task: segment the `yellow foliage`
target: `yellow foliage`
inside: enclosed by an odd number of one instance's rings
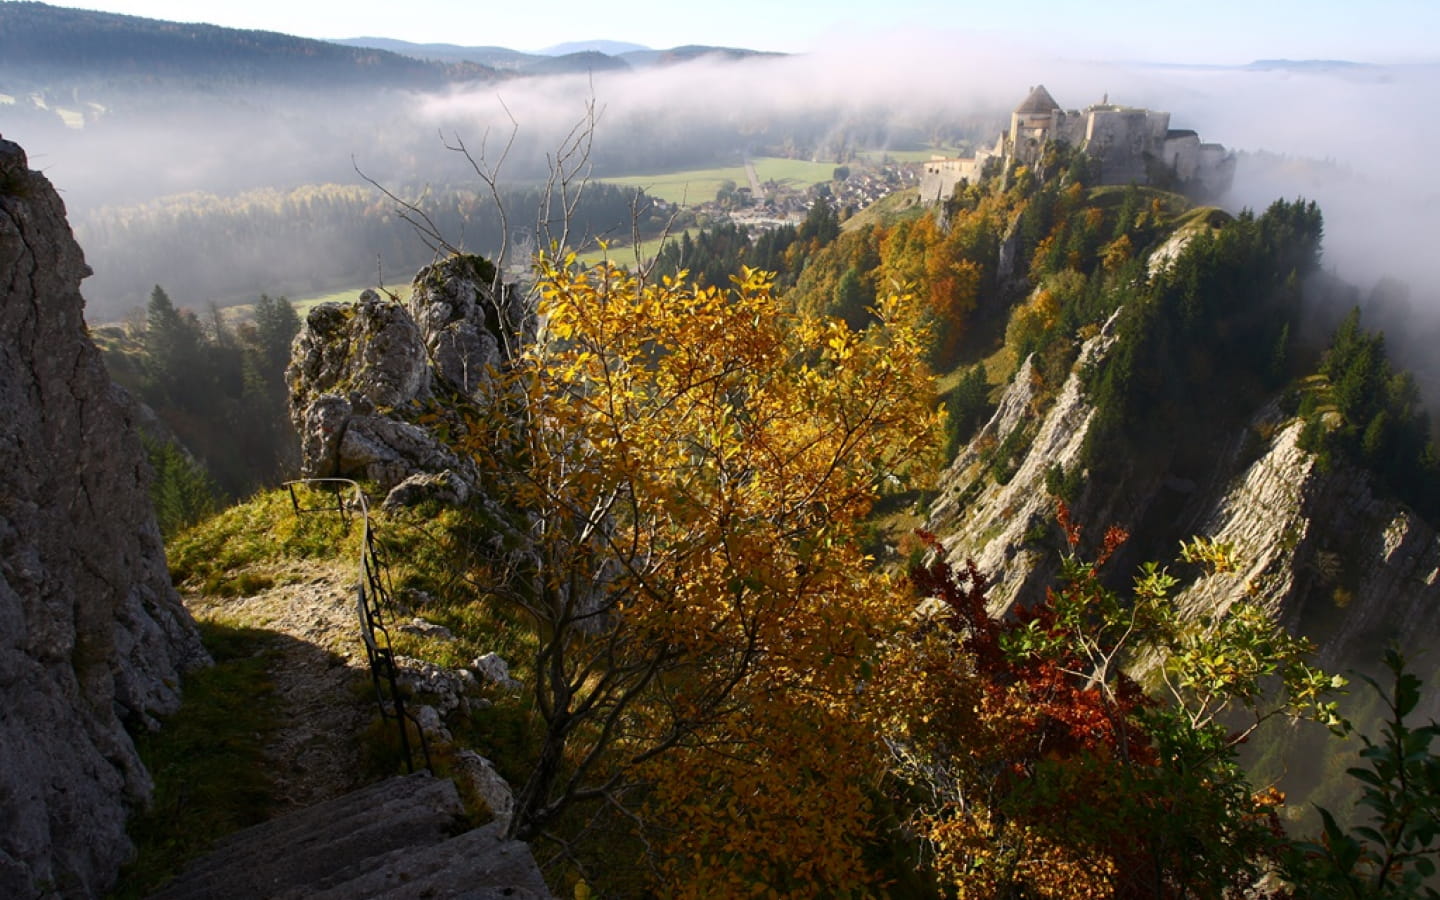
[[[1028,300],[1014,309],[1006,330],[1006,345],[1018,351],[1031,339],[1044,333],[1053,328],[1058,320],[1061,308],[1060,298],[1048,287],[1042,287],[1034,292]]]
[[[1132,257],[1134,252],[1132,242],[1128,235],[1124,234],[1102,248],[1101,255],[1104,268],[1108,271],[1115,271]]]
[[[543,638],[536,694],[565,778],[649,786],[641,818],[669,896],[747,895],[757,886],[779,897],[857,892],[867,879],[859,852],[869,828],[864,776],[877,769],[875,739],[861,711],[859,686],[879,640],[895,631],[906,602],[857,549],[861,524],[883,483],[933,473],[938,431],[931,378],[922,360],[924,342],[908,297],[879,301],[880,325],[857,333],[842,322],[794,315],[775,299],[771,275],[746,269],[730,291],[693,287],[682,276],[655,283],[608,264],[587,268],[541,260],[538,267],[543,332],[498,393],[497,409],[522,410],[522,428],[494,422],[470,429],[471,450],[525,514],[515,533],[536,563],[534,577],[509,592],[536,621]],[[522,815],[564,791],[531,784],[521,794]]]
[[[1113,896],[1117,867],[1112,859],[1088,848],[1066,845],[1030,827],[1000,822],[979,808],[963,812],[952,810],[920,821],[920,827],[935,851],[934,869],[944,883],[953,886],[960,900],[996,900],[1003,897],[1023,896],[1056,900],[1088,900]]]

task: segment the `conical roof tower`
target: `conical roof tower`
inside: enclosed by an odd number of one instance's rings
[[[1056,102],[1043,85],[1039,85],[1033,88],[1025,100],[1013,111],[1017,114],[1024,115],[1043,115],[1061,109],[1060,105]]]

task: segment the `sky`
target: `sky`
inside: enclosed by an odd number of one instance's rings
[[[993,0],[729,0],[725,3],[640,0],[551,0],[545,3],[477,3],[472,0],[348,0],[248,0],[244,4],[209,0],[93,0],[57,4],[163,19],[278,31],[312,38],[385,37],[409,41],[501,46],[530,52],[564,42],[604,39],[637,43],[656,49],[702,44],[786,52],[806,52],[868,36],[892,36],[921,30],[1025,44],[1028,50],[1080,59],[1187,63],[1242,64],[1257,59],[1344,59],[1361,62],[1407,63],[1440,60],[1433,36],[1440,33],[1440,1],[1426,0],[1224,0],[1179,4],[1155,0],[1030,0],[1022,6]]]

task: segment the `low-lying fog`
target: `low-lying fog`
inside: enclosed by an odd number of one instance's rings
[[[518,128],[501,176],[518,183],[538,177],[592,96],[600,112],[592,158],[597,176],[735,163],[742,152],[789,144],[828,162],[841,147],[917,149],[927,141],[990,141],[1031,85],[1043,83],[1065,108],[1081,108],[1107,95],[1112,102],[1171,111],[1171,127],[1191,129],[1242,154],[1234,186],[1224,206],[1262,208],[1275,198],[1302,196],[1318,201],[1326,216],[1325,264],[1366,292],[1383,276],[1409,285],[1409,334],[1432,334],[1439,320],[1432,235],[1440,234],[1440,206],[1430,153],[1439,142],[1440,67],[1298,66],[1236,69],[1032,59],[1021,49],[920,33],[833,47],[802,57],[756,59],[740,63],[702,62],[622,73],[507,81],[439,95],[312,96],[273,90],[219,90],[118,100],[82,130],[60,127],[55,116],[22,115],[24,103],[0,106],[0,133],[20,143],[60,187],[77,221],[101,204],[134,204],[165,194],[199,190],[217,193],[325,182],[362,183],[353,166],[386,184],[459,183],[474,179],[462,159],[442,148],[441,135],[461,137],[496,160],[515,122]]]

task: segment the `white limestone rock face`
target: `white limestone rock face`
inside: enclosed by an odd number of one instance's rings
[[[1369,474],[1342,463],[1324,472],[1298,443],[1303,424],[1297,420],[1274,424],[1263,414],[1255,423],[1274,433],[1256,459],[1238,471],[1211,504],[1197,532],[1232,546],[1239,570],[1199,579],[1176,598],[1181,608],[1193,615],[1218,614],[1241,599],[1264,606],[1292,631],[1306,635],[1319,645],[1319,663],[1338,672],[1356,666],[1373,669],[1385,644],[1394,644],[1408,654],[1417,673],[1432,683],[1440,664],[1429,651],[1440,628],[1440,538],[1432,527],[1397,502],[1377,495]],[[1424,714],[1440,714],[1440,696],[1427,692]]]
[[[1076,520],[1093,529],[1112,522],[1133,529],[1162,491],[1183,495],[1182,511],[1171,516],[1177,539],[1202,536],[1230,545],[1238,569],[1189,581],[1174,599],[1184,615],[1196,619],[1220,616],[1241,600],[1262,606],[1293,633],[1307,635],[1319,648],[1317,663],[1334,672],[1367,667],[1372,673],[1388,643],[1405,650],[1415,671],[1430,683],[1440,676],[1440,662],[1430,650],[1440,630],[1440,538],[1432,527],[1398,502],[1381,496],[1369,474],[1339,461],[1325,471],[1299,443],[1304,424],[1272,404],[1258,411],[1243,430],[1216,443],[1223,447],[1204,483],[1196,484],[1158,472],[1132,471],[1124,492],[1083,489],[1072,505]],[[1037,416],[1028,364],[1023,366],[1005,393],[994,416],[945,471],[926,528],[940,539],[948,561],[957,566],[972,558],[991,582],[991,612],[999,615],[1016,603],[1038,600],[1057,573],[1058,552],[1053,532],[1054,501],[1044,484],[1047,468],[1059,464],[1068,474],[1076,466],[1094,414],[1081,389],[1078,373],[1105,353],[1112,343],[1114,320],[1086,344],[1052,406]],[[1027,437],[1007,483],[996,483],[985,454],[1018,430]],[[1428,692],[1421,717],[1440,715],[1440,692]]]
[[[507,290],[503,302],[496,300],[489,263],[475,256],[458,256],[421,270],[415,277],[409,307],[367,289],[354,305],[324,304],[312,310],[295,342],[287,378],[291,391],[291,416],[301,438],[302,473],[308,477],[350,477],[371,481],[389,494],[388,505],[408,505],[432,499],[445,503],[464,503],[472,494],[477,479],[473,463],[456,455],[420,419],[430,401],[460,396],[482,401],[496,371],[506,363],[515,345],[534,339],[534,317],[523,312],[525,304]]]
[[[85,329],[80,283],[90,272],[66,222],[63,204],[47,179],[30,170],[22,148],[0,138],[0,697],[0,897],[103,896],[133,848],[123,830],[128,810],[147,800],[152,786],[125,725],[144,728],[178,707],[181,672],[207,660],[192,621],[172,588],[148,492],[149,472],[126,395],[113,386]]]
[[[429,370],[419,330],[403,306],[366,289],[354,305],[328,303],[315,307],[308,315],[292,351],[292,361],[288,373],[298,401],[308,401],[312,395],[337,394],[346,397],[354,406],[364,409],[394,407],[429,395]]]
[[[971,558],[992,581],[991,606],[997,612],[1008,608],[1037,579],[1043,580],[1053,568],[1053,553],[1031,549],[1024,535],[1053,518],[1054,502],[1045,488],[1046,473],[1055,464],[1069,471],[1077,465],[1094,411],[1083,394],[1079,372],[1104,355],[1113,344],[1116,316],[1097,335],[1087,341],[1053,405],[1041,416],[1035,415],[1031,360],[1024,361],[991,419],[958,455],[939,480],[940,496],[933,505],[926,528],[941,539],[951,563],[959,566]],[[986,448],[995,447],[1017,430],[1033,434],[1012,477],[1004,484],[995,483],[985,462]]]
[[[470,750],[460,750],[455,755],[455,766],[457,780],[461,779],[467,787],[483,800],[493,815],[496,826],[501,833],[508,829],[514,814],[514,794],[508,783],[496,770],[491,761]]]

